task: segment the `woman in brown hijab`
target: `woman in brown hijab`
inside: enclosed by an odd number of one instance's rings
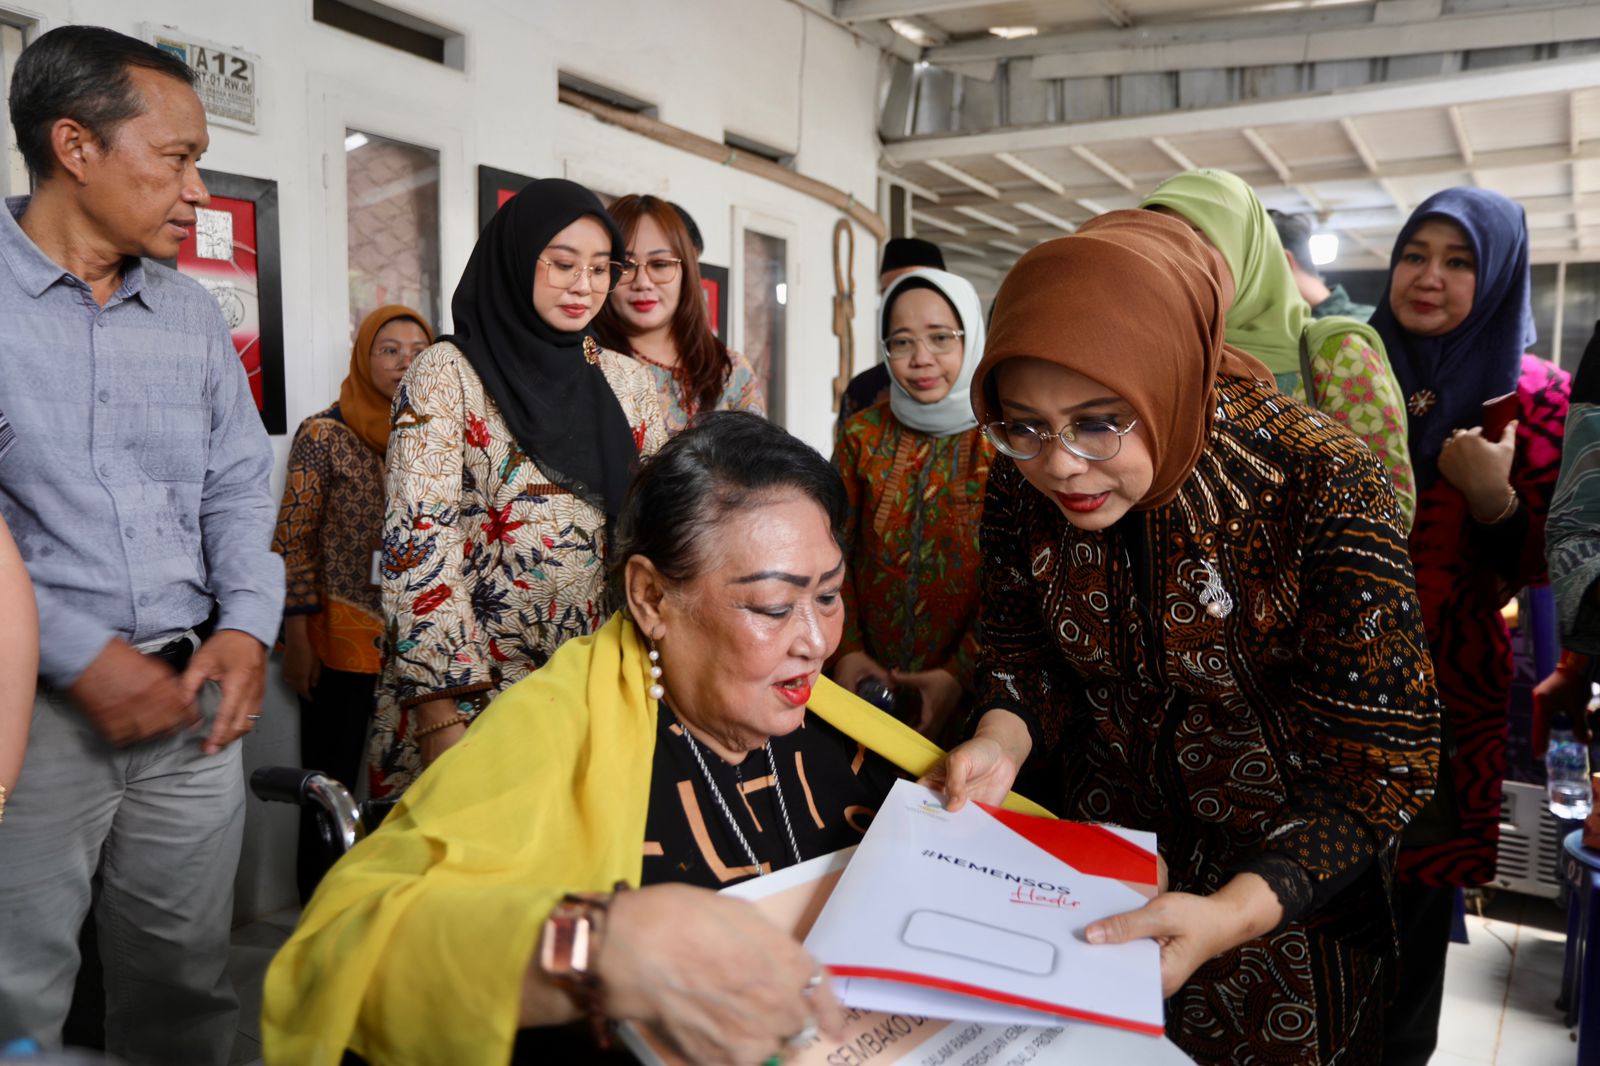
[[[1382,464],[1346,429],[1275,391],[1265,367],[1221,340],[1230,299],[1202,243],[1182,223],[1147,212],[1115,212],[1024,255],[1002,285],[972,395],[979,420],[1000,452],[988,485],[982,528],[981,620],[986,644],[978,672],[978,730],[936,776],[953,801],[998,799],[1023,766],[1035,795],[1067,817],[1155,831],[1163,861],[1163,891],[1145,908],[1089,926],[1090,943],[1158,938],[1170,1037],[1199,1063],[1376,1063],[1384,988],[1394,950],[1389,883],[1398,832],[1430,795],[1438,758],[1438,706],[1399,513]]]
[[[289,454],[287,478],[273,548],[285,558],[287,577],[282,675],[301,702],[301,765],[323,771],[354,788],[362,759],[378,674],[383,626],[380,583],[375,580],[374,558],[381,546],[385,506],[384,483],[391,400],[412,359],[432,342],[432,331],[418,311],[391,304],[369,314],[360,327],[338,402],[306,419],[298,428]],[[325,866],[314,821],[302,819],[299,864],[300,895],[305,902]]]

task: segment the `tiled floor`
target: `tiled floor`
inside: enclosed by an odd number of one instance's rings
[[[1430,1066],[1574,1066],[1577,1048],[1554,1003],[1559,990],[1564,944],[1564,915],[1553,902],[1504,892],[1487,903],[1483,916],[1468,914],[1469,945],[1450,945],[1439,1047]],[[286,938],[299,914],[292,908],[235,931],[230,971],[241,999],[241,1024],[231,1066],[256,1066],[260,1063],[259,1020],[262,981],[272,954]]]

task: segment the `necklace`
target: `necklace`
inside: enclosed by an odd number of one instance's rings
[[[700,751],[699,746],[680,719],[679,723],[688,746],[728,825],[758,876],[764,875],[762,866],[749,842],[736,823],[731,810]],[[773,782],[776,800],[790,846],[797,864],[802,861],[801,856],[783,795],[781,784],[771,750],[770,737],[764,748]]]

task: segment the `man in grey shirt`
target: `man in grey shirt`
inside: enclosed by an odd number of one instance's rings
[[[41,627],[40,687],[28,749],[0,831],[0,1037],[59,1042],[78,964],[78,933],[91,904],[91,878],[101,875],[96,917],[105,976],[107,1049],[134,1064],[226,1064],[239,1010],[226,974],[234,876],[241,844],[244,796],[238,741],[260,715],[267,650],[277,629],[285,587],[281,560],[269,550],[275,515],[269,485],[273,454],[215,300],[200,285],[151,261],[174,257],[209,198],[196,167],[209,139],[189,68],[166,52],[109,30],[68,25],[41,36],[15,64],[10,117],[35,185],[33,197],[8,199],[0,222],[0,390],[18,439],[0,472],[0,504],[36,587]]]

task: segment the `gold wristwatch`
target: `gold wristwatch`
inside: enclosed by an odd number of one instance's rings
[[[590,1021],[596,1042],[602,1049],[610,1046],[609,1026],[602,1004],[603,989],[596,970],[598,955],[604,937],[606,917],[613,895],[598,893],[573,893],[562,897],[545,921],[539,946],[539,966],[549,981],[568,995],[574,1004]],[[617,892],[627,888],[626,882],[618,882]]]

